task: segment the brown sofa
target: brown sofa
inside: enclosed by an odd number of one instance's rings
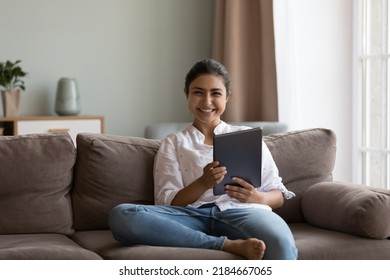
[[[77,138],[77,151],[67,133],[19,136],[0,136],[0,259],[240,259],[234,255],[220,251],[200,249],[144,246],[122,246],[114,240],[108,228],[107,220],[110,209],[119,203],[128,202],[153,204],[153,184],[152,169],[154,157],[159,147],[160,140],[123,136],[92,134],[80,134]],[[278,166],[285,185],[297,195],[275,211],[287,221],[293,232],[299,252],[299,259],[390,259],[390,191],[368,188],[347,183],[332,182],[332,171],[334,166],[336,150],[336,140],[333,132],[326,129],[311,129],[269,135],[264,138]]]

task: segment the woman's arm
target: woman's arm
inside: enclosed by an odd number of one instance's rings
[[[203,169],[203,175],[189,185],[180,190],[173,199],[171,203],[172,206],[186,206],[194,202],[200,198],[206,191],[222,181],[226,172],[226,167],[218,167],[219,163],[217,162],[213,162],[206,165]]]

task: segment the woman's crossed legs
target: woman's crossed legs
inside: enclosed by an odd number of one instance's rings
[[[122,204],[115,207],[110,214],[109,224],[115,239],[123,244],[138,244],[160,246],[203,248],[221,250],[233,253],[248,259],[259,259],[263,258],[270,259],[296,259],[296,250],[290,229],[279,216],[269,210],[257,209],[235,209],[220,211],[217,206],[200,208],[146,205]]]

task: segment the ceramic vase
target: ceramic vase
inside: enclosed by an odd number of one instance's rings
[[[80,97],[77,82],[74,78],[62,78],[58,81],[57,88],[55,104],[55,111],[58,115],[63,116],[68,116],[77,115],[81,112]]]
[[[3,106],[3,111],[4,117],[11,117],[18,116],[19,114],[19,110],[20,98],[21,90],[19,89],[14,89],[10,90],[5,90],[1,91],[2,102]]]

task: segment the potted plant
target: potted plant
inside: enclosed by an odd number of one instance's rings
[[[13,63],[9,61],[3,62],[0,63],[0,85],[4,88],[1,92],[2,99],[3,105],[3,112],[5,117],[13,116],[17,116],[19,112],[19,106],[20,96],[21,90],[25,90],[23,78],[27,75],[18,64],[22,61],[18,60]]]

